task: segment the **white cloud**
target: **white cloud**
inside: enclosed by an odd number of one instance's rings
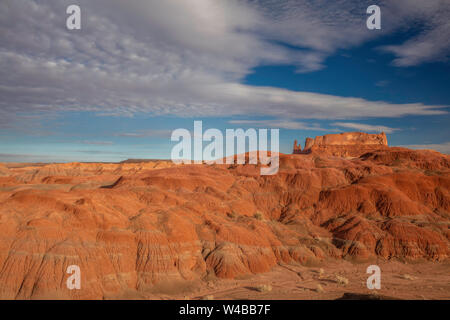
[[[292,130],[309,130],[326,131],[330,131],[329,129],[325,129],[316,124],[310,125],[306,123],[289,120],[285,120],[279,119],[281,120],[230,120],[229,123],[232,124],[250,126],[258,127],[273,128],[285,129]]]
[[[115,143],[111,141],[102,141],[92,140],[94,141],[88,140],[84,140],[80,142],[81,144],[94,145],[105,146],[109,145],[113,145]]]
[[[444,142],[446,143],[436,144],[429,144],[409,145],[401,145],[401,147],[404,147],[412,149],[425,149],[438,151],[445,154],[450,154],[450,142]]]
[[[337,96],[304,92],[296,92],[282,89],[267,87],[255,87],[238,84],[233,84],[229,83],[218,86],[205,86],[205,93],[210,94],[219,99],[228,103],[227,107],[223,110],[215,110],[217,115],[221,116],[229,114],[238,115],[245,115],[252,114],[273,116],[279,118],[287,118],[294,119],[298,118],[311,119],[337,119],[371,117],[398,117],[409,114],[435,115],[447,113],[438,109],[444,107],[424,105],[420,103],[400,104],[392,104],[379,101],[369,101],[359,98],[337,97]],[[209,111],[205,109],[207,116]]]
[[[379,125],[371,125],[358,123],[340,122],[335,122],[335,123],[330,124],[335,126],[347,128],[359,130],[365,132],[379,132],[392,133],[395,131],[401,130],[400,129]]]
[[[132,116],[142,111],[156,115],[205,116],[262,115],[286,119],[307,118],[330,119],[344,119],[370,117],[397,117],[410,114],[421,115],[444,114],[439,106],[424,105],[420,103],[393,104],[304,92],[297,92],[269,87],[263,88],[240,84],[241,80],[255,67],[264,64],[294,64],[300,73],[322,68],[324,59],[339,49],[357,45],[377,35],[365,28],[365,9],[371,1],[316,1],[272,0],[256,1],[170,0],[160,1],[78,0],[82,13],[82,31],[70,31],[65,28],[66,6],[74,2],[67,0],[2,0],[0,4],[0,32],[1,36],[0,65],[0,125],[7,126],[21,114],[39,113],[44,117],[53,112],[68,111],[93,111],[100,115]],[[392,10],[401,13],[403,9],[394,6]],[[302,50],[293,50],[291,46],[299,46]],[[416,14],[407,12],[408,17]]]
[[[148,129],[150,130],[140,130],[135,132],[131,132],[119,133],[115,135],[117,136],[123,137],[138,138],[159,137],[170,138],[172,131],[168,130]]]
[[[434,0],[400,0],[396,1],[389,1],[386,5],[386,12],[391,16],[391,20],[397,19],[399,24],[415,26],[420,24],[424,25],[423,32],[401,44],[391,45],[381,47],[381,49],[387,52],[393,53],[396,57],[393,62],[394,66],[404,67],[418,65],[425,62],[449,60],[450,52],[450,1]]]

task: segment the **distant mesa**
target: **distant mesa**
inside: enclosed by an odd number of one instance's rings
[[[305,141],[305,146],[303,150],[301,149],[301,145],[299,145],[297,140],[294,141],[293,154],[304,154],[317,153],[343,157],[358,157],[365,153],[381,149],[386,149],[388,145],[386,134],[383,132],[379,134],[370,134],[362,132],[344,132],[346,133],[334,134],[330,134],[322,136],[317,136],[313,139],[308,137]]]
[[[165,160],[153,159],[129,159],[119,162],[122,163],[143,163],[154,162],[163,161]]]

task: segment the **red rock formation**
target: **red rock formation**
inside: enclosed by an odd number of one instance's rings
[[[311,150],[311,146],[312,147],[314,143],[314,139],[307,137],[309,138],[306,138],[305,142],[305,146],[304,150]]]
[[[294,149],[294,154],[311,153],[311,152],[343,157],[357,157],[365,153],[386,148],[388,145],[386,136],[384,132],[379,134],[370,134],[359,132],[345,132],[347,133],[334,134],[330,134],[322,136],[318,136],[314,139],[310,138],[306,138],[304,151],[299,152]]]
[[[301,153],[302,149],[301,151],[301,145],[298,145],[298,141],[296,139],[294,142],[293,150],[293,154],[297,154]]]
[[[174,167],[171,162],[112,164],[56,164],[39,166],[5,167],[6,176],[0,178],[0,298],[85,298],[126,297],[130,292],[145,295],[160,281],[202,279],[209,274],[229,278],[268,271],[279,263],[309,264],[328,259],[352,258],[361,260],[373,258],[447,260],[450,253],[450,232],[448,228],[450,213],[450,157],[439,153],[387,147],[358,158],[346,159],[313,153],[306,155],[281,155],[279,174],[272,176],[260,176],[259,165],[183,165]],[[65,285],[67,267],[73,264],[80,266],[82,273],[82,290],[68,290]]]

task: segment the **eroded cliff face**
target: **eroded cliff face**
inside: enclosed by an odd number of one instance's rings
[[[381,145],[388,146],[386,134],[384,132],[379,134],[371,134],[360,132],[345,132],[347,133],[334,134],[330,134],[322,136],[317,136],[314,140],[313,146],[322,146],[345,145]]]
[[[400,148],[388,148],[368,153],[359,158],[345,159],[319,154],[281,156],[279,174],[272,176],[260,176],[260,167],[253,165],[192,165],[174,166],[171,162],[114,164],[69,164],[20,167],[3,166],[0,178],[0,298],[71,298],[98,299],[110,297],[120,298],[135,293],[146,294],[156,284],[169,279],[180,281],[202,279],[212,275],[222,278],[231,278],[250,274],[266,272],[279,263],[309,264],[328,259],[348,259],[365,260],[373,258],[442,261],[448,259],[450,238],[450,157],[432,151],[416,151]],[[82,273],[82,290],[68,290],[65,283],[68,277],[66,270],[69,265],[79,265]]]
[[[318,136],[313,139],[311,138],[306,138],[304,149],[294,146],[293,154],[306,154],[311,153],[324,154],[343,157],[358,157],[364,153],[371,152],[376,150],[385,149],[388,145],[386,134],[384,132],[379,134],[371,134],[360,132],[345,132],[347,133],[334,134],[330,134],[322,136]]]

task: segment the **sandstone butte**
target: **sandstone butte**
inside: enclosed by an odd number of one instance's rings
[[[387,148],[388,144],[386,134],[383,132],[379,134],[369,134],[361,132],[346,132],[348,133],[330,134],[323,136],[318,136],[314,139],[310,138],[306,138],[305,143],[305,147],[302,151],[301,148],[297,143],[297,139],[294,143],[293,154],[307,154],[312,152],[344,157],[356,157],[368,152]]]
[[[221,278],[234,278],[268,271],[278,264],[307,264],[332,260],[369,261],[373,259],[405,259],[413,261],[447,261],[449,256],[450,230],[450,157],[431,150],[416,151],[387,146],[386,135],[347,134],[329,135],[308,140],[305,154],[280,155],[280,170],[276,176],[259,176],[259,165],[175,165],[168,161],[115,163],[19,164],[0,164],[0,297],[4,299],[52,298],[97,299],[134,292],[144,292],[164,280],[200,280],[212,275]],[[83,279],[81,290],[68,290],[65,285],[68,265],[80,265]]]

